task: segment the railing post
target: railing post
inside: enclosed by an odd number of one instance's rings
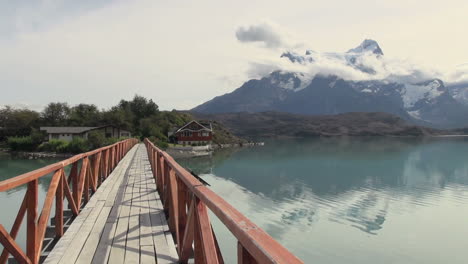
[[[168,187],[169,195],[168,200],[170,200],[170,205],[169,210],[170,214],[169,221],[169,225],[171,230],[175,235],[176,239],[176,243],[180,245],[179,221],[179,211],[178,207],[179,203],[178,198],[179,198],[178,194],[178,185],[175,172],[170,166],[168,172],[169,176]]]
[[[161,160],[161,156],[159,152],[156,152],[156,161],[155,159],[156,165],[156,185],[161,197],[163,196],[163,186],[162,171]]]
[[[73,199],[77,208],[78,212],[79,212],[80,207],[78,204],[78,180],[79,176],[78,171],[78,161],[77,160],[74,164],[73,162],[72,168],[70,174],[72,185],[72,189]]]
[[[110,147],[109,152],[109,170],[108,174],[109,176],[111,172],[112,172],[114,163],[114,147]]]
[[[257,262],[248,251],[244,248],[240,242],[238,242],[238,247],[237,245],[238,251],[238,264],[257,264]]]
[[[94,156],[93,163],[93,171],[94,179],[93,177],[94,183],[96,190],[99,185],[100,185],[101,181],[100,176],[100,172],[99,167],[100,169],[101,152],[99,152]]]
[[[63,169],[59,172],[61,173],[57,191],[56,196],[56,201],[55,224],[56,238],[58,238],[62,237],[63,233],[63,209],[64,189],[63,173]]]
[[[26,248],[28,258],[30,259],[32,263],[38,263],[38,259],[39,253],[37,237],[37,218],[38,212],[37,214],[38,196],[38,180],[36,179],[28,183],[28,188],[27,193],[28,191],[27,218],[27,243]]]
[[[85,187],[85,182],[87,177],[88,164],[89,160],[88,157],[84,157],[82,161],[81,169],[79,175],[77,192],[76,194],[77,204],[76,204],[78,209],[81,208],[81,202],[82,198],[83,190]]]
[[[178,246],[179,256],[181,255],[181,247],[182,241],[184,237],[187,219],[187,210],[186,212],[187,204],[187,199],[186,195],[187,195],[185,184],[178,178],[177,177],[178,207],[178,231],[177,242]]]
[[[212,230],[211,224],[209,219],[207,207],[202,201],[195,197],[195,235],[195,247],[198,245],[202,253],[198,253],[198,254],[203,256],[203,263],[219,263],[217,249]],[[197,248],[195,248],[195,263],[197,259]]]

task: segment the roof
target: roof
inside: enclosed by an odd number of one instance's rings
[[[62,133],[73,134],[80,134],[97,128],[99,127],[40,127],[40,130],[43,130],[50,134],[58,134]]]
[[[194,120],[192,120],[174,132],[175,133],[182,131],[199,131],[201,130],[210,131],[211,133],[212,129],[211,123],[203,123],[203,124],[198,122]],[[202,127],[200,128],[202,129],[194,130],[190,129],[186,129],[184,128],[188,126],[192,123],[195,123]]]

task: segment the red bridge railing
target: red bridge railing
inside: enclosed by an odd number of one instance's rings
[[[42,249],[43,242],[53,203],[55,199],[55,234],[58,239],[64,233],[63,224],[64,199],[66,198],[73,214],[78,216],[82,204],[88,201],[92,192],[94,192],[107,177],[125,155],[138,141],[134,139],[127,139],[112,145],[74,156],[65,160],[0,182],[0,192],[2,192],[27,184],[27,190],[13,225],[9,234],[0,223],[0,243],[5,247],[0,257],[0,264],[6,263],[10,253],[20,263],[38,263]],[[38,215],[38,179],[48,175],[53,174],[41,212]],[[25,253],[15,241],[25,215],[27,228],[26,249]],[[70,174],[66,176],[65,167],[71,165]]]
[[[294,264],[303,262],[219,196],[204,185],[176,162],[171,156],[157,148],[150,140],[144,139],[157,188],[163,203],[164,209],[169,212],[168,224],[177,245],[177,249],[181,264],[186,262],[194,251],[195,263],[224,263],[216,237],[210,222],[207,208],[213,212],[238,240],[237,250],[238,254],[238,263],[283,263]]]

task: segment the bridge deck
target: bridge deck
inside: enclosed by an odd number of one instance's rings
[[[159,196],[157,192],[146,150],[142,143],[132,148],[111,174],[103,183],[79,215],[73,222],[46,259],[44,263],[177,263],[178,259],[173,239],[168,227]]]

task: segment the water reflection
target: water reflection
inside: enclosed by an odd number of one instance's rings
[[[311,140],[286,140],[269,142],[263,147],[226,150],[217,153],[211,158],[181,160],[182,165],[195,171],[207,179],[213,189],[303,259],[314,257],[324,262],[373,263],[362,259],[361,254],[387,257],[390,263],[399,258],[404,262],[413,254],[417,244],[433,247],[421,239],[421,235],[408,238],[402,234],[415,234],[419,232],[435,233],[436,225],[434,214],[445,216],[444,221],[454,224],[453,229],[448,228],[445,233],[430,237],[428,241],[447,236],[453,241],[455,234],[468,234],[466,224],[459,224],[460,210],[467,210],[468,184],[468,139],[407,139],[385,138],[330,138]],[[434,263],[435,258],[418,256],[414,263]],[[380,246],[384,245],[399,249],[399,253],[381,252]],[[309,251],[312,244],[319,253]],[[343,253],[330,253],[331,248]],[[345,249],[341,244],[351,242]],[[463,252],[464,260],[468,259],[468,254]],[[460,237],[465,245],[468,239]]]

